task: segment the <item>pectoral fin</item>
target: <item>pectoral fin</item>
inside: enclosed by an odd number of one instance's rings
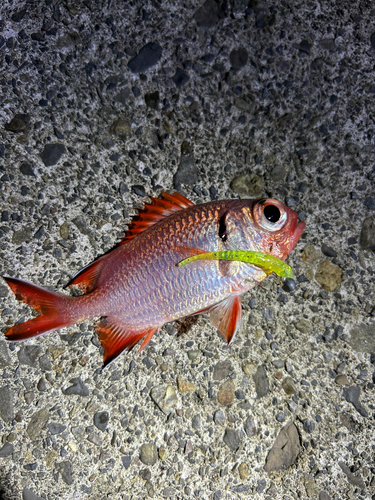
[[[242,309],[241,300],[239,295],[231,295],[226,299],[211,308],[209,312],[209,317],[212,324],[216,327],[226,340],[228,344],[230,344],[241,325],[242,317]]]

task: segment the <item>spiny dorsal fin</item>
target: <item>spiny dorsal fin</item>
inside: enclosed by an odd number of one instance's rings
[[[151,204],[145,204],[145,207],[142,209],[131,223],[123,239],[119,245],[123,245],[124,244],[159,221],[178,211],[182,210],[194,205],[195,204],[182,195],[176,192],[172,195],[162,191],[163,199],[155,198],[151,198]]]

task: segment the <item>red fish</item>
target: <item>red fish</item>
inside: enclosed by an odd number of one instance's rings
[[[143,339],[140,349],[144,348],[153,336],[165,323],[187,316],[207,312],[211,321],[229,344],[240,326],[242,314],[240,295],[261,282],[269,272],[243,262],[199,260],[182,267],[176,265],[184,259],[198,252],[207,252],[244,249],[263,252],[283,260],[290,254],[300,237],[305,224],[297,221],[298,215],[280,202],[272,199],[255,200],[222,200],[196,205],[178,193],[171,194],[163,193],[163,199],[152,198],[132,223],[119,245],[78,272],[67,286],[78,285],[84,294],[77,297],[49,291],[28,282],[8,277],[4,278],[16,296],[36,310],[40,315],[8,329],[5,334],[9,341],[22,341],[90,318],[101,317],[96,329],[104,351],[103,366],[107,365],[125,350],[131,349],[139,340]]]

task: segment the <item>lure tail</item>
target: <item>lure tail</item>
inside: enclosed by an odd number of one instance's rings
[[[72,298],[62,294],[50,291],[25,281],[14,278],[4,277],[6,282],[18,299],[24,302],[37,311],[40,315],[28,321],[10,327],[5,333],[8,340],[13,341],[20,341],[36,337],[43,334],[69,325],[75,322],[68,313],[67,305]]]

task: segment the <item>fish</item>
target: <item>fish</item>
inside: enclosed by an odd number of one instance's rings
[[[74,296],[52,291],[14,277],[3,277],[17,298],[32,307],[39,315],[25,322],[13,325],[4,332],[8,341],[23,341],[86,320],[97,318],[96,331],[103,350],[103,367],[109,366],[123,351],[132,349],[141,340],[141,351],[164,324],[188,316],[207,313],[212,324],[230,345],[240,327],[242,319],[241,296],[266,278],[273,271],[245,262],[207,259],[195,261],[183,266],[177,266],[180,262],[201,252],[225,252],[245,249],[249,251],[260,252],[284,261],[293,250],[301,236],[306,223],[298,221],[298,214],[276,199],[246,199],[216,200],[196,205],[181,194],[161,192],[163,198],[152,198],[131,222],[122,240],[111,250],[80,270],[66,286],[79,286],[82,295]]]
[[[197,253],[194,255],[185,259],[177,264],[179,267],[198,260],[225,260],[242,262],[246,262],[254,265],[266,271],[273,272],[281,277],[289,278],[293,278],[293,272],[290,266],[283,261],[270,255],[260,252],[242,250],[210,252],[206,252],[197,249]]]

